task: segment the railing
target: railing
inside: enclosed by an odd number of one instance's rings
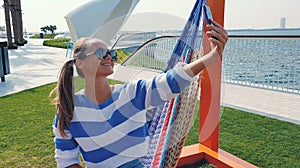
[[[223,58],[222,82],[227,83],[240,85],[286,92],[291,93],[300,94],[300,36],[229,36],[229,40],[224,51]],[[156,37],[140,46],[122,65],[132,66],[154,70],[160,72],[165,66],[170,56],[178,38],[178,36],[164,36],[160,37]]]
[[[292,93],[300,94],[300,36],[230,36],[228,43],[224,51],[223,60],[222,81],[228,83],[249,86],[254,87],[274,90]]]
[[[178,36],[163,36],[155,38],[154,38],[148,41],[142,45],[129,56],[127,60],[124,61],[122,65],[140,67],[138,68],[143,68],[159,72],[162,72],[162,69],[166,67],[167,62],[171,55],[174,47],[178,39]]]

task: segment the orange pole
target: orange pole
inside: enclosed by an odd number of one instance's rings
[[[177,167],[181,167],[187,165],[196,163],[201,160],[205,159],[210,163],[219,168],[257,168],[256,166],[241,159],[227,152],[220,149],[216,152],[200,144],[196,144],[184,147],[180,157],[180,159],[177,165]]]
[[[181,153],[179,161],[177,166],[181,166],[195,163],[200,160],[205,159],[217,167],[228,168],[234,168],[238,167],[249,168],[256,168],[256,166],[249,163],[229,153],[218,148],[219,138],[220,124],[220,107],[221,75],[222,59],[218,59],[220,60],[212,64],[204,70],[201,76],[202,79],[201,84],[200,114],[199,138],[199,142],[200,143],[184,147]],[[215,20],[223,26],[224,24],[224,12],[225,0],[208,0],[208,5],[211,9],[214,20]],[[204,53],[207,53],[211,50],[209,42],[206,36],[204,36]]]
[[[203,71],[201,78],[202,78],[201,85],[200,113],[199,139],[199,143],[205,146],[214,151],[218,152],[218,145],[220,125],[219,126],[220,120],[220,103],[221,81],[221,72],[222,62],[220,58],[219,60],[212,64]],[[208,0],[207,4],[210,8],[213,16],[213,19],[223,26],[224,24],[224,14],[225,0]],[[208,53],[211,49],[208,39],[205,35],[204,37],[204,54]]]

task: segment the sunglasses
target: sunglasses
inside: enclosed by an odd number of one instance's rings
[[[99,48],[95,51],[87,54],[85,55],[88,56],[94,54],[95,54],[98,60],[103,60],[109,55],[111,56],[113,61],[116,62],[117,60],[117,54],[115,50],[109,50],[101,48]]]

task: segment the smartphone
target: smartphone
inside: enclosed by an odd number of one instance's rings
[[[208,24],[210,25],[212,20],[213,20],[212,14],[210,9],[209,6],[208,7],[205,3],[204,7],[204,11],[206,18]],[[216,39],[217,41],[218,39],[216,37],[212,36],[212,38]],[[213,31],[212,29],[211,31]]]
[[[204,11],[206,18],[206,19],[209,25],[210,23],[211,25],[211,20],[213,20],[212,14],[210,9],[209,6],[205,5],[204,6]]]

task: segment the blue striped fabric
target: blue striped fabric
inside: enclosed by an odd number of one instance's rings
[[[171,60],[175,59],[175,60],[179,59],[186,63],[190,62],[193,51],[200,47],[202,44],[203,31],[204,31],[203,27],[200,27],[200,23],[202,15],[203,5],[208,0],[197,0],[191,13],[188,21],[185,26],[179,39],[174,49],[170,59],[167,67],[172,67]],[[159,167],[171,167],[176,164],[181,147],[177,144],[179,146],[172,146],[172,148],[176,148],[179,150],[174,152],[174,157],[170,156],[167,156],[167,152],[169,152],[169,145],[172,140],[171,136],[180,136],[178,129],[174,128],[173,124],[174,124],[176,118],[179,112],[184,113],[193,113],[186,111],[180,111],[181,95],[175,97],[174,102],[170,116],[170,119],[168,124],[163,147],[162,154],[160,157],[160,162]],[[187,135],[188,131],[189,130],[185,130]],[[204,21],[206,20],[201,20]],[[191,98],[192,101],[192,97]]]
[[[70,129],[65,131],[69,138],[63,138],[60,134],[57,128],[57,118],[54,120],[53,129],[55,136],[56,153],[55,157],[57,162],[58,167],[64,167],[73,164],[78,163],[78,154],[81,153],[85,161],[86,167],[116,167],[128,162],[147,155],[149,144],[149,138],[148,127],[149,119],[147,116],[153,117],[154,114],[146,114],[147,110],[159,105],[178,95],[184,88],[188,86],[193,77],[190,77],[183,69],[184,63],[179,63],[175,68],[164,74],[160,74],[151,80],[143,80],[133,81],[115,88],[111,97],[106,101],[99,105],[93,103],[81,92],[77,93],[75,97],[75,103],[74,116],[71,122]]]
[[[151,137],[150,142],[150,149],[147,155],[142,158],[143,163],[148,167],[152,167],[155,161],[154,167],[164,167],[165,157],[168,150],[168,143],[169,143],[172,126],[174,119],[177,115],[178,110],[177,107],[180,102],[180,97],[174,98],[174,103],[172,107],[169,107],[169,102],[165,103],[165,105],[160,107],[157,111],[160,111],[161,115],[155,115],[153,121],[149,125],[149,129]],[[191,56],[193,51],[202,47],[202,36],[204,23],[206,22],[205,18],[201,20],[202,14],[202,9],[207,0],[197,0],[181,34],[181,35],[175,46],[171,56],[168,61],[167,64],[163,70],[163,72],[167,72],[168,70],[173,68],[178,62],[183,61],[187,63],[191,61]],[[172,112],[169,116],[165,115],[169,108],[171,108]],[[163,146],[163,149],[157,147],[160,145]],[[176,158],[171,158],[175,161],[172,161],[176,163]],[[166,117],[170,117],[169,121],[166,120]],[[202,20],[203,25],[199,25]],[[165,145],[161,145],[162,142]],[[164,127],[166,125],[167,129]],[[164,135],[164,138],[161,137]],[[164,132],[166,129],[166,133]]]
[[[174,49],[172,56],[171,56],[170,60],[174,59],[173,57],[179,58],[183,61],[189,64],[192,53],[196,48],[195,44],[197,33],[198,35],[199,29],[200,21],[203,5],[202,7],[203,1],[201,0],[197,0],[195,5],[192,11],[188,21],[186,24],[184,29],[179,39],[177,44]],[[163,149],[159,167],[163,167],[164,162],[166,154],[168,150],[168,145],[167,145],[170,138],[172,127],[173,124],[175,119],[178,114],[178,105],[182,99],[180,98],[182,97],[178,96],[174,99],[174,103],[172,108],[172,112],[170,116],[170,120],[169,122],[165,140],[163,147],[165,147]],[[170,66],[170,64],[167,65]]]

